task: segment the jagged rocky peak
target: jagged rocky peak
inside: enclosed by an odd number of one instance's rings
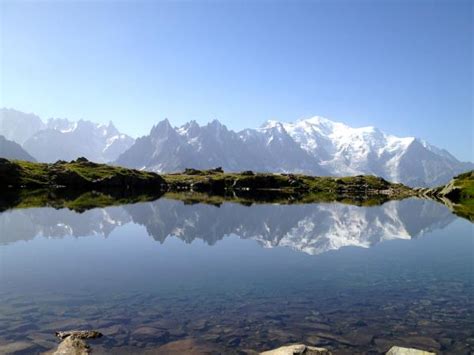
[[[199,134],[201,128],[198,123],[194,120],[192,120],[179,127],[178,130],[177,130],[179,134],[184,136],[193,137]]]
[[[280,122],[275,120],[268,120],[262,124],[259,129],[260,131],[264,131],[273,130],[280,132],[286,132],[284,125]]]
[[[216,119],[214,119],[206,125],[206,126],[215,130],[227,130],[227,127],[218,120]]]
[[[175,131],[174,129],[167,118],[164,119],[152,127],[150,134],[152,136],[162,136],[167,134],[171,132],[171,131]]]
[[[107,125],[107,131],[110,133],[116,133],[118,134],[119,132],[112,121],[110,119]]]
[[[77,122],[75,122],[71,121],[66,118],[49,118],[46,124],[46,128],[59,131],[63,133],[69,132],[73,131],[76,127],[77,126]]]

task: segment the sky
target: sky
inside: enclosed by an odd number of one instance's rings
[[[356,127],[372,125],[394,135],[419,137],[448,150],[460,159],[473,161],[473,2],[468,0],[377,0],[317,1],[288,0],[88,1],[42,1],[0,0],[0,106],[38,114],[41,118],[64,117],[76,120],[81,118],[102,123],[112,120],[120,130],[135,137],[147,134],[153,125],[166,117],[176,126],[193,119],[203,124],[217,118],[230,129],[256,128],[269,119],[291,121],[318,115]]]

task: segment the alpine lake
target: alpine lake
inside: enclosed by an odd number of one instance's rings
[[[54,332],[75,329],[95,329],[104,335],[89,342],[94,354],[186,354],[190,353],[225,354],[251,354],[292,343],[300,343],[324,347],[336,354],[376,354],[385,352],[394,345],[422,349],[438,353],[471,354],[474,350],[474,248],[473,225],[468,219],[458,217],[442,204],[429,199],[411,198],[371,205],[360,205],[343,202],[299,203],[240,203],[233,201],[199,201],[166,194],[147,201],[121,201],[112,205],[77,209],[60,206],[30,207],[26,205],[6,206],[0,213],[0,353],[29,354],[50,352],[60,344]]]

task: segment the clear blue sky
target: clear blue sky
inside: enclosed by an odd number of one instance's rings
[[[154,123],[167,117],[175,126],[192,119],[205,123],[216,118],[233,129],[258,126],[268,118],[289,121],[318,114],[356,126],[374,125],[388,132],[403,136],[414,135],[447,149],[463,160],[473,160],[473,2],[456,0],[436,1],[357,1],[278,1],[129,1],[0,1],[1,17],[1,55],[0,105],[38,114],[44,118],[54,117],[83,118],[99,122],[114,121],[120,129],[135,136],[146,134]]]

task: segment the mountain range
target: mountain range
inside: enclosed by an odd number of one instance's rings
[[[289,172],[316,175],[349,176],[363,174],[377,175],[394,182],[400,182],[412,186],[433,186],[445,184],[455,175],[474,168],[474,164],[459,161],[447,151],[437,148],[422,140],[413,137],[401,138],[387,134],[374,127],[355,128],[320,117],[315,117],[290,123],[269,121],[257,129],[247,129],[235,133],[217,120],[201,127],[194,120],[180,127],[172,127],[168,120],[162,121],[152,128],[149,135],[137,139],[134,144],[117,159],[115,163],[127,167],[162,172],[170,172],[181,171],[187,168],[207,169],[219,166],[228,171],[254,170],[260,172]]]
[[[176,237],[188,243],[201,239],[211,246],[227,236],[236,234],[239,238],[254,240],[264,248],[285,247],[311,255],[315,255],[349,246],[368,248],[386,240],[399,239],[411,239],[432,230],[440,229],[457,219],[445,206],[428,200],[416,199],[408,199],[401,201],[391,201],[380,206],[368,207],[361,207],[339,203],[283,205],[254,205],[249,207],[233,203],[225,203],[219,207],[202,204],[189,205],[179,201],[167,199],[160,199],[155,201],[100,209],[94,209],[79,213],[66,209],[36,208],[10,210],[0,214],[0,225],[5,232],[0,237],[0,245],[13,243],[19,240],[30,240],[38,236],[57,238],[68,236],[84,237],[89,236],[109,236],[112,231],[129,223],[145,226],[148,236],[161,243],[170,237]]]
[[[107,125],[103,125],[84,120],[72,121],[65,119],[50,119],[45,123],[36,115],[23,113],[12,109],[0,109],[0,134],[11,140],[21,144],[23,148],[39,162],[54,162],[58,160],[72,160],[82,156],[94,161],[103,163],[113,161],[133,144],[134,139],[119,132],[111,122]]]
[[[72,160],[82,156],[92,161],[107,162],[126,167],[153,171],[161,173],[182,171],[186,168],[206,169],[220,166],[227,171],[243,171],[299,173],[336,176],[367,174],[377,175],[394,182],[399,182],[412,186],[435,186],[445,184],[455,175],[474,168],[474,164],[470,162],[461,162],[448,152],[415,137],[398,137],[385,133],[374,127],[355,128],[320,117],[299,120],[292,123],[268,121],[256,129],[245,129],[239,132],[232,131],[216,120],[204,125],[191,121],[179,127],[173,127],[167,119],[153,126],[149,134],[135,140],[129,136],[118,131],[112,123],[102,125],[83,120],[75,122],[64,119],[51,119],[44,123],[38,116],[3,108],[0,112],[0,135],[18,143],[39,162],[53,162],[57,160]]]

